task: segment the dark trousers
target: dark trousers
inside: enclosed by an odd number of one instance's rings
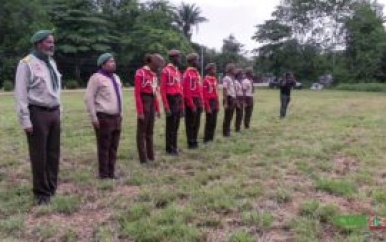
[[[284,118],[286,116],[287,110],[289,104],[291,99],[290,96],[286,95],[281,95],[280,97],[281,103],[280,114],[280,118]]]
[[[144,119],[137,119],[137,133],[136,137],[137,143],[137,147],[139,158],[141,163],[145,163],[150,160],[150,161],[154,161],[155,157],[154,158],[153,141],[153,134],[155,118],[155,112],[154,95],[142,94],[143,111]]]
[[[228,137],[230,136],[230,128],[233,117],[234,112],[235,108],[235,98],[228,96],[227,99],[228,106],[224,111],[223,130],[223,136]]]
[[[181,95],[177,94],[178,95],[167,95],[167,99],[169,104],[170,111],[170,115],[166,117],[166,152],[171,153],[177,153],[178,151],[178,146],[177,142],[178,138],[178,131],[180,123],[181,113],[182,112],[181,108],[183,100]]]
[[[187,139],[189,149],[190,148],[196,148],[198,145],[197,139],[199,131],[202,109],[202,104],[200,98],[196,97],[193,97],[193,101],[196,107],[196,110],[194,111],[186,104],[185,122]]]
[[[245,97],[245,102],[244,113],[245,111],[244,120],[244,126],[247,130],[250,126],[250,122],[253,110],[254,103],[253,102],[253,97],[247,97],[249,96]]]
[[[211,111],[210,113],[206,112],[206,119],[204,137],[204,142],[213,141],[217,123],[217,117],[218,111],[217,109],[218,103],[217,99],[213,99],[209,100],[209,103]]]
[[[98,160],[99,166],[99,178],[115,178],[115,167],[117,156],[117,152],[119,144],[121,131],[121,127],[122,119],[120,115],[112,115],[101,113],[97,113],[99,124],[99,129],[95,129],[96,136],[97,140]]]
[[[235,108],[236,113],[235,126],[235,130],[236,132],[240,132],[242,122],[244,113],[244,97],[237,97],[237,104]]]
[[[61,130],[60,113],[59,108],[53,110],[49,110],[34,106],[29,106],[30,114],[30,118],[33,126],[33,130],[32,134],[27,134],[27,138],[29,147],[29,153],[32,167],[33,185],[33,192],[36,198],[53,196],[55,193],[57,188],[59,167],[60,149],[60,134]]]

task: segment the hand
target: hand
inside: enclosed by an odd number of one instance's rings
[[[144,120],[144,115],[142,114],[140,114],[136,117],[140,120]]]
[[[29,128],[25,128],[24,130],[26,134],[32,134],[33,132],[33,128],[31,127],[27,127]]]
[[[160,112],[157,112],[156,115],[158,119],[162,116],[161,115]]]
[[[197,110],[197,109],[195,106],[191,108],[191,109],[194,114]]]
[[[94,120],[96,121],[92,121],[92,124],[95,129],[99,129],[100,128],[100,124],[98,120]]]
[[[165,109],[165,113],[167,117],[170,117],[172,114],[170,110],[171,109]]]
[[[209,115],[210,114],[212,113],[211,109],[207,109],[206,111]]]

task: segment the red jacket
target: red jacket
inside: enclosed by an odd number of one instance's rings
[[[214,76],[206,76],[203,81],[203,96],[205,107],[205,108],[207,111],[211,111],[209,100],[214,99],[217,101],[217,105],[216,110],[219,110],[219,100],[217,83],[217,78]]]
[[[143,104],[141,94],[154,94],[154,100],[156,111],[157,112],[159,112],[159,105],[157,95],[158,82],[156,73],[152,72],[148,66],[144,66],[143,68],[137,70],[135,76],[135,97],[137,112],[138,116],[143,114]]]
[[[174,95],[178,94],[183,95],[183,88],[181,82],[181,74],[177,67],[170,63],[165,67],[163,68],[161,76],[161,80],[160,89],[162,97],[163,105],[166,110],[170,110],[170,109],[167,97],[168,94],[173,95]],[[184,108],[183,103],[184,102],[180,102],[182,103],[181,109],[183,109]]]
[[[193,101],[193,97],[197,97],[200,98],[202,104],[203,103],[202,88],[202,86],[200,82],[201,81],[201,77],[197,69],[192,67],[188,67],[184,73],[183,76],[183,88],[184,96],[188,106],[193,109],[193,108],[197,108],[194,103]]]

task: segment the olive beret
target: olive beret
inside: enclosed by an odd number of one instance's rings
[[[102,54],[98,57],[97,62],[97,66],[99,67],[101,66],[112,57],[114,56],[110,53],[105,53],[103,54]]]
[[[30,39],[31,43],[34,44],[42,41],[45,40],[48,36],[53,34],[53,31],[51,30],[40,30],[36,32]]]

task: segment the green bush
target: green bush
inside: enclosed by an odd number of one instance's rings
[[[65,82],[65,87],[68,89],[75,89],[79,88],[79,83],[75,80],[69,80]]]
[[[354,91],[373,92],[386,92],[386,84],[382,83],[343,83],[345,84],[340,84],[335,87],[335,89],[339,90]]]
[[[4,91],[12,91],[14,87],[13,88],[13,83],[10,81],[6,81],[3,83],[3,87]]]

